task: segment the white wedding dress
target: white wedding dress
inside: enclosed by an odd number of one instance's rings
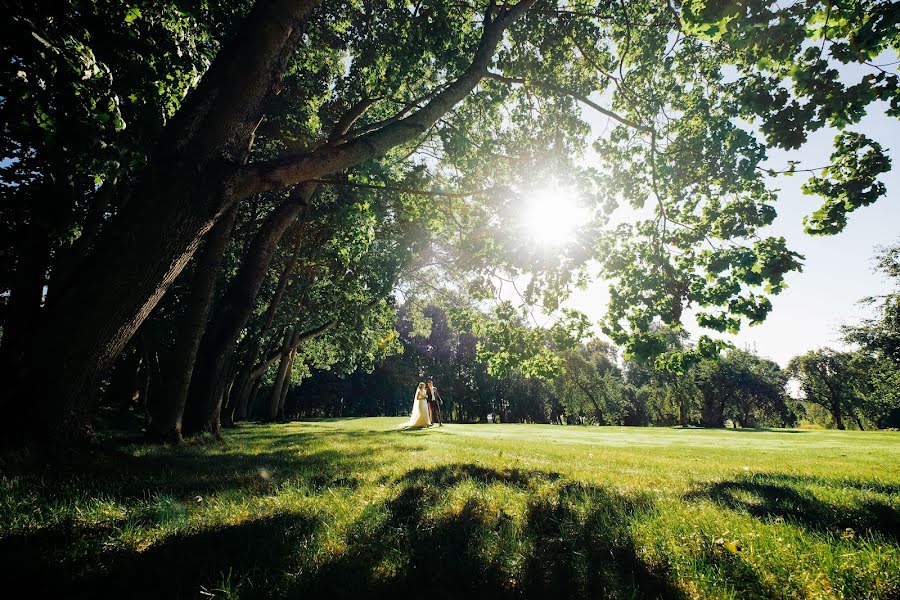
[[[431,425],[427,403],[427,397],[424,391],[419,392],[418,388],[414,396],[412,412],[409,420],[397,427],[402,428],[422,428]]]

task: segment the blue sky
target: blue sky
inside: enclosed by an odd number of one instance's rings
[[[764,233],[784,236],[793,250],[805,255],[804,271],[787,276],[789,288],[773,299],[774,309],[765,323],[752,327],[744,327],[740,334],[728,338],[740,347],[754,348],[762,355],[784,364],[793,356],[823,346],[841,347],[838,330],[841,324],[855,322],[871,313],[857,303],[861,298],[887,292],[889,283],[871,270],[875,246],[892,244],[900,239],[900,121],[883,115],[884,105],[872,105],[866,118],[851,130],[862,132],[881,143],[893,162],[893,170],[882,178],[888,189],[887,195],[872,205],[851,213],[847,228],[837,236],[815,237],[803,233],[802,218],[817,208],[819,199],[802,194],[800,187],[808,176],[778,177],[774,184],[780,191],[777,206],[779,217]],[[820,167],[828,164],[835,130],[822,130],[812,135],[805,146],[791,153],[770,151],[769,167],[786,168],[789,159],[802,161],[802,167]],[[578,291],[567,304],[584,312],[598,320],[606,310],[607,284],[596,280],[587,290]],[[699,328],[692,324],[692,333],[700,333]]]

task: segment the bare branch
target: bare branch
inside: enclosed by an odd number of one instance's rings
[[[647,132],[653,132],[652,127],[642,125],[611,111],[591,100],[587,97],[565,89],[554,84],[517,77],[506,76],[498,73],[488,72],[485,76],[490,79],[498,81],[510,85],[514,84],[539,88],[560,95],[571,97],[591,108],[617,121],[622,124],[637,130]]]

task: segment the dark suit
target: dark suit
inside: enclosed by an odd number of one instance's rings
[[[433,422],[437,421],[438,425],[442,425],[441,398],[436,388],[430,388],[426,386],[426,399],[431,412]]]

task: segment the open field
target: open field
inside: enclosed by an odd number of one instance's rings
[[[47,467],[38,456],[6,456],[0,464],[0,557],[7,591],[24,584],[33,597],[278,597],[360,597],[376,593],[407,597],[639,597],[900,598],[900,433],[884,432],[714,430],[571,427],[536,425],[452,425],[424,431],[396,432],[400,418],[373,418],[243,427],[227,432],[227,443],[160,448],[113,439],[93,457],[73,456],[66,466]]]

